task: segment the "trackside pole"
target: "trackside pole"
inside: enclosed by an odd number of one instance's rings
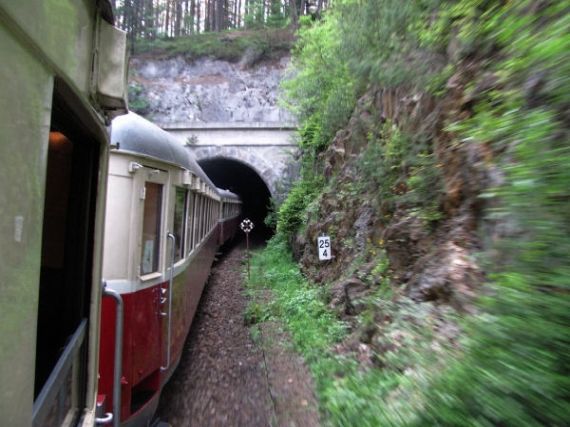
[[[246,248],[247,268],[248,280],[250,280],[250,264],[249,243],[249,234],[252,230],[254,227],[254,225],[252,221],[246,218],[240,223],[240,227],[245,234],[246,236]]]
[[[248,280],[250,280],[250,263],[249,244],[249,233],[246,233],[246,250],[247,266]]]

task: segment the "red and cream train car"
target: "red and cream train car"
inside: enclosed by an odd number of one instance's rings
[[[165,131],[133,113],[114,119],[112,125],[104,247],[103,276],[108,290],[117,294],[118,303],[111,298],[104,298],[102,311],[99,394],[98,404],[102,413],[112,412],[113,405],[120,406],[121,425],[147,425],[155,412],[161,390],[177,365],[217,249],[235,233],[241,209],[240,198],[228,191],[217,189],[183,146]],[[122,318],[123,328],[116,324]]]

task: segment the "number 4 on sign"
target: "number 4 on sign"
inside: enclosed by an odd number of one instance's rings
[[[330,238],[329,236],[320,236],[322,237],[318,237],[318,241],[317,243],[319,256],[319,260],[328,260],[332,259],[331,247]]]

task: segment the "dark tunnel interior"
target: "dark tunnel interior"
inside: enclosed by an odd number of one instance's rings
[[[224,158],[215,158],[200,160],[199,164],[215,185],[220,188],[230,190],[241,197],[243,204],[243,218],[249,218],[254,224],[254,229],[251,236],[260,239],[267,240],[272,236],[273,232],[269,227],[265,226],[264,220],[267,215],[270,204],[270,192],[266,185],[259,175],[249,166],[241,162],[235,160]]]

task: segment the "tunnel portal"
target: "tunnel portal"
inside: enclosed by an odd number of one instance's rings
[[[241,197],[243,204],[243,217],[249,218],[255,225],[254,229],[256,236],[267,239],[274,233],[269,227],[265,226],[264,221],[269,211],[271,195],[267,185],[254,169],[242,162],[231,159],[216,157],[218,158],[203,159],[199,161],[199,164],[215,185],[220,188],[230,190]]]

